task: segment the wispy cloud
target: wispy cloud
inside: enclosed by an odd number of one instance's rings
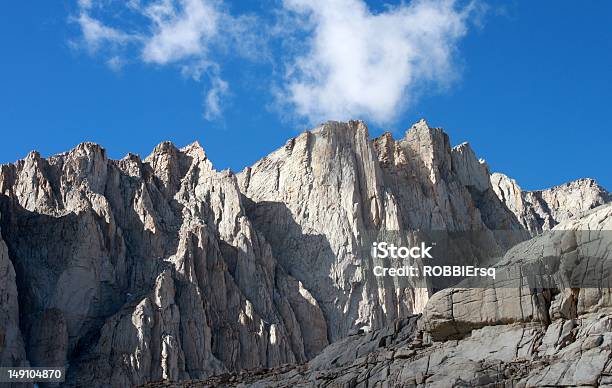
[[[267,81],[281,113],[302,118],[314,123],[329,119],[363,118],[382,124],[391,123],[424,92],[451,84],[458,74],[456,60],[457,43],[466,35],[469,22],[478,23],[475,0],[458,7],[456,0],[419,0],[388,7],[378,12],[371,10],[364,0],[277,0],[278,7],[267,11],[281,21],[273,26],[269,18],[251,15],[232,15],[222,0],[79,0],[78,15],[72,19],[81,27],[81,45],[93,54],[102,56],[111,69],[116,70],[135,62],[164,66],[174,66],[183,74],[205,85],[203,117],[210,120],[222,117],[224,99],[229,95],[230,85],[223,75],[222,60],[223,55],[237,55],[250,61],[265,58],[275,70],[279,63],[283,69],[281,77],[274,69]],[[268,40],[279,43],[282,48],[269,53]]]
[[[208,120],[213,120],[219,118],[222,112],[221,105],[221,98],[227,94],[228,90],[228,83],[219,77],[211,76],[211,86],[208,91],[206,95],[204,106],[204,117]]]
[[[89,14],[82,11],[76,20],[82,29],[83,39],[87,49],[91,52],[96,52],[104,45],[121,46],[138,39],[138,36],[125,33],[116,29],[105,25],[99,21],[89,16]],[[86,4],[86,7],[91,7],[90,3],[81,2]]]
[[[142,56],[145,61],[163,64],[193,58],[200,59],[207,56],[208,48],[218,31],[220,18],[229,17],[222,12],[214,1],[190,0],[182,0],[178,6],[167,0],[154,3],[143,9],[144,15],[148,17],[151,22],[151,35],[147,37],[142,52]]]
[[[93,53],[106,56],[105,61],[111,69],[117,70],[127,63],[138,61],[159,65],[174,65],[184,74],[199,82],[204,82],[209,85],[204,103],[204,117],[210,120],[220,118],[222,110],[221,100],[228,93],[229,85],[221,76],[220,66],[212,55],[214,45],[222,46],[225,40],[235,39],[235,32],[248,27],[249,16],[233,17],[223,6],[221,0],[157,0],[149,1],[133,0],[116,2],[110,6],[107,1],[93,0],[80,0],[78,14],[74,20],[80,27],[82,33],[81,46]],[[139,23],[129,23],[133,20],[139,20]],[[240,27],[235,23],[239,20]]]
[[[467,20],[473,13],[474,5],[459,8],[453,0],[418,0],[387,9],[377,13],[372,12],[363,0],[284,0],[283,5],[286,11],[307,22],[304,27],[310,36],[303,43],[302,51],[288,60],[284,86],[280,96],[299,115],[313,122],[331,119],[366,118],[381,124],[390,123],[413,102],[423,88],[447,85],[455,78],[454,56],[458,42],[467,32]]]

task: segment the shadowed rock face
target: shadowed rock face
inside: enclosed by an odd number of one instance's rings
[[[433,387],[474,386],[500,387],[517,386],[533,387],[582,386],[609,386],[612,382],[612,301],[610,288],[566,288],[560,283],[546,290],[533,288],[456,288],[442,290],[431,297],[422,315],[416,315],[396,320],[393,324],[377,330],[348,336],[328,346],[314,359],[303,365],[293,365],[241,374],[223,374],[206,380],[189,382],[190,387],[239,386],[260,387],[286,387],[333,386],[362,387],[380,386]],[[603,205],[579,218],[560,223],[554,233],[547,233],[520,244],[508,251],[498,265],[500,271],[514,264],[527,266],[541,260],[548,250],[556,250],[562,259],[587,251],[595,257],[612,261],[612,205]],[[148,387],[166,387],[166,383],[156,383]]]
[[[366,234],[383,230],[421,230],[480,231],[484,237],[477,241],[455,241],[467,256],[482,252],[500,256],[516,242],[493,233],[497,230],[514,230],[521,240],[552,225],[551,221],[537,229],[517,209],[527,201],[521,191],[510,201],[501,185],[466,143],[451,149],[448,135],[420,120],[399,141],[386,134],[371,141],[364,123],[355,121],[346,123],[330,122],[301,135],[237,175],[216,171],[197,142],[182,149],[163,142],[144,160],[131,154],[118,161],[109,159],[101,146],[85,142],[69,152],[46,159],[34,152],[21,161],[0,167],[0,360],[3,366],[68,366],[68,385],[119,386],[143,384],[150,381],[200,379],[227,372],[304,363],[359,328],[383,329],[424,309],[433,292],[427,284],[396,284],[363,270],[371,259],[359,254],[366,247]],[[542,193],[550,219],[557,223],[608,199],[607,193],[596,185],[577,182],[569,191],[556,188]]]
[[[0,236],[0,351],[0,365],[23,366],[27,365],[25,350],[19,326],[19,312],[18,295],[16,283],[16,275],[13,265],[9,259],[7,246]]]
[[[8,285],[2,290],[10,303],[2,304],[9,312],[6,333],[21,329],[21,335],[2,351],[2,358],[9,350],[15,362],[44,366],[69,364],[68,381],[75,385],[101,385],[124,386],[162,379],[202,378],[221,371],[303,362],[327,345],[326,323],[316,301],[302,285],[278,266],[269,245],[247,219],[235,177],[231,173],[215,171],[197,143],[181,150],[163,142],[144,162],[132,154],[120,161],[108,160],[103,149],[93,144],[83,144],[68,153],[45,160],[33,153],[17,164],[2,166],[0,205],[2,213],[2,234],[8,243],[8,256],[3,242],[0,246],[4,268],[16,268],[17,277],[7,269]],[[304,335],[301,328],[306,315],[309,319]],[[17,310],[15,287],[19,294],[19,316]]]
[[[400,317],[421,311],[429,296],[426,285],[401,285],[377,278],[363,268],[372,267],[360,253],[366,248],[364,234],[380,230],[420,230],[483,231],[483,240],[476,247],[462,240],[466,250],[471,249],[502,253],[507,243],[486,232],[497,229],[522,230],[516,218],[496,197],[490,185],[487,166],[478,161],[467,144],[451,149],[448,137],[441,129],[431,128],[422,120],[410,128],[402,140],[394,140],[389,133],[370,142],[366,126],[361,122],[354,121],[347,123],[331,122],[290,140],[286,145],[238,174],[239,188],[253,203],[248,212],[257,229],[264,233],[281,265],[308,288],[319,302],[327,320],[330,341],[342,338],[358,326],[381,327]],[[279,211],[274,204],[282,204]]]

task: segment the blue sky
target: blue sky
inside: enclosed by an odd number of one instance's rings
[[[113,158],[122,158],[129,150],[145,156],[161,141],[170,140],[181,146],[198,139],[217,168],[239,171],[285,143],[288,138],[324,119],[362,118],[368,123],[373,137],[388,129],[398,138],[415,121],[424,116],[431,125],[445,127],[454,145],[468,140],[481,158],[485,158],[493,171],[508,173],[525,189],[544,188],[582,177],[591,177],[612,190],[610,166],[612,79],[612,2],[598,1],[537,1],[455,3],[445,0],[382,3],[357,0],[268,0],[252,2],[222,0],[138,1],[94,0],[90,2],[11,2],[0,12],[0,134],[0,163],[16,161],[34,148],[46,156],[68,150],[83,140],[101,143]]]

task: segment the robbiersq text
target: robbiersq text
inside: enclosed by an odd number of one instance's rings
[[[460,265],[405,265],[398,267],[387,267],[380,265],[374,266],[373,271],[375,276],[379,277],[383,276],[398,277],[487,277],[495,279],[496,273],[494,267],[479,267],[468,265],[464,266]],[[427,246],[423,241],[417,246],[398,246],[384,242],[374,242],[371,251],[372,257],[376,259],[383,259],[387,258],[396,259],[434,259],[432,252],[433,246]]]

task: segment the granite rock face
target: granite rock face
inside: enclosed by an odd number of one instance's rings
[[[529,289],[491,289],[457,288],[440,291],[431,297],[423,314],[403,318],[380,330],[349,336],[332,344],[307,364],[234,375],[222,375],[203,381],[192,381],[189,386],[200,387],[224,386],[277,387],[341,386],[358,387],[384,386],[429,387],[474,386],[500,387],[607,386],[612,385],[612,300],[609,288],[564,288],[560,285],[547,290]],[[579,219],[558,224],[563,233],[547,233],[518,245],[507,253],[499,265],[500,269],[519,262],[524,265],[540,261],[542,257],[542,248],[558,250],[561,255],[571,255],[584,250],[605,260],[612,260],[612,205],[603,205]],[[578,237],[573,240],[566,236]],[[168,385],[158,384],[151,387]]]
[[[0,236],[0,365],[15,366],[28,366],[27,358],[19,324],[19,309],[18,296],[15,271],[12,263],[9,259],[7,246]]]
[[[494,177],[466,142],[452,149],[448,135],[420,120],[398,141],[388,133],[371,141],[365,123],[353,121],[347,123],[329,122],[288,141],[286,145],[240,173],[216,171],[198,143],[179,149],[169,143],[160,143],[146,159],[130,154],[120,160],[111,160],[99,145],[84,142],[69,152],[45,159],[35,152],[14,164],[0,165],[0,360],[3,366],[67,366],[67,386],[127,386],[162,380],[177,381],[199,379],[239,371],[311,363],[325,364],[330,352],[348,352],[353,341],[365,341],[359,354],[367,358],[374,347],[354,332],[400,332],[408,339],[423,343],[423,333],[437,341],[463,337],[468,330],[481,330],[498,321],[484,317],[466,319],[466,328],[449,332],[444,289],[436,294],[430,284],[374,277],[370,270],[375,262],[362,252],[369,250],[369,236],[384,231],[413,230],[478,231],[480,239],[450,241],[457,258],[501,257],[508,249],[533,234],[608,200],[607,193],[593,183],[573,182],[566,189],[545,191],[546,205],[532,212],[546,211],[550,219],[544,227],[516,210],[527,207],[527,195],[519,190],[513,198],[506,194],[509,186]],[[433,310],[438,314],[427,322],[408,317],[421,313],[431,318]],[[507,323],[523,324],[509,310]],[[543,324],[534,310],[530,324]],[[392,346],[396,337],[377,343]],[[471,317],[467,298],[464,315]],[[403,348],[397,357],[408,360]],[[514,231],[511,237],[496,230]],[[349,355],[342,362],[355,362]]]
[[[509,242],[495,237],[491,230],[506,229],[518,231],[522,229],[516,218],[496,196],[489,182],[488,168],[476,158],[468,143],[451,149],[449,137],[439,128],[431,128],[422,120],[408,130],[404,138],[396,140],[388,133],[370,142],[364,122],[352,121],[347,123],[330,122],[292,139],[284,146],[237,175],[240,189],[251,202],[246,211],[257,229],[265,235],[281,265],[308,288],[319,302],[327,319],[329,339],[335,341],[361,326],[382,327],[400,317],[421,311],[430,294],[427,284],[394,283],[374,277],[371,270],[373,263],[361,253],[368,250],[366,235],[382,230],[419,230],[482,231],[482,241],[476,243],[461,241],[456,243],[465,251],[503,252]],[[464,256],[478,256],[473,252]]]
[[[8,245],[0,244],[3,273],[2,306],[6,348],[2,348],[2,359],[12,358],[3,365],[17,365],[25,360],[34,366],[68,366],[68,383],[72,385],[94,385],[127,386],[162,379],[202,378],[222,371],[303,362],[327,345],[326,323],[316,301],[304,287],[277,265],[270,246],[247,219],[235,176],[228,172],[215,172],[201,147],[195,144],[180,150],[168,143],[161,143],[145,161],[131,154],[119,161],[108,160],[104,150],[95,144],[84,143],[71,151],[45,160],[35,153],[13,165],[2,166],[0,203],[2,214],[2,234]]]
[[[592,179],[581,179],[545,190],[531,191],[523,191],[516,181],[500,173],[493,173],[490,178],[493,189],[502,202],[514,213],[521,224],[533,235],[552,229],[556,225],[566,220],[579,217],[587,211],[603,204],[610,202],[610,194]]]

